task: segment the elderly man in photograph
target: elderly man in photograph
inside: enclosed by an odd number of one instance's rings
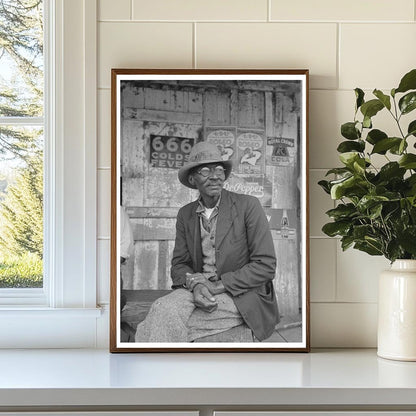
[[[279,319],[276,297],[272,282],[275,276],[276,262],[273,242],[268,222],[259,200],[255,197],[227,191],[223,187],[231,172],[233,162],[222,159],[220,151],[215,145],[205,142],[199,142],[192,148],[188,161],[178,172],[179,181],[185,186],[199,191],[199,198],[181,208],[177,216],[175,245],[173,253],[171,272],[174,291],[154,302],[145,320],[137,326],[135,342],[245,342],[262,341],[271,336]]]

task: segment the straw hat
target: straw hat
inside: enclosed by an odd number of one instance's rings
[[[220,152],[216,145],[206,142],[199,142],[193,146],[189,155],[189,158],[185,165],[179,169],[178,174],[179,181],[184,185],[195,190],[196,186],[190,184],[188,179],[190,171],[194,168],[201,165],[215,163],[223,163],[225,170],[225,179],[229,178],[232,168],[232,160],[223,160]]]

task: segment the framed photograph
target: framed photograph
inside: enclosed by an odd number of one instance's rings
[[[258,352],[309,351],[309,344],[308,143],[308,70],[178,70],[112,69],[111,257],[110,352]]]

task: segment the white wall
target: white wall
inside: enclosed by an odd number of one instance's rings
[[[273,69],[310,68],[310,163],[311,311],[311,334],[313,347],[376,347],[377,279],[379,271],[389,266],[386,260],[353,251],[341,252],[338,240],[326,238],[320,230],[326,220],[325,211],[333,207],[333,203],[317,185],[327,169],[337,165],[337,143],[340,139],[339,128],[341,123],[352,120],[354,113],[354,87],[360,87],[370,92],[375,88],[390,90],[397,85],[402,75],[416,65],[416,43],[415,0],[150,0],[99,0],[98,5],[98,228],[98,300],[105,305],[109,302],[110,221],[110,68],[269,68]],[[99,343],[106,348],[105,329]],[[382,119],[383,126],[389,121]]]

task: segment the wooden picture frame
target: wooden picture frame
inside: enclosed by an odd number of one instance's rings
[[[112,69],[111,91],[112,143],[111,188],[111,263],[110,352],[281,352],[285,351],[308,352],[310,348],[309,317],[309,221],[308,194],[308,70],[208,70]],[[225,182],[221,202],[230,196],[261,207],[266,215],[261,214],[270,230],[277,266],[269,282],[234,285],[232,290],[226,273],[215,278],[215,284],[225,286],[225,293],[215,296],[215,302],[224,299],[234,313],[232,324],[221,315],[212,328],[205,320],[213,316],[193,305],[195,293],[191,291],[188,280],[173,290],[170,270],[176,235],[176,222],[179,208],[198,198],[198,191],[185,187],[178,179],[178,170],[188,163],[191,149],[201,141],[217,145],[223,160],[233,160],[233,170]],[[254,305],[260,297],[277,299],[279,313],[256,314]],[[237,219],[244,221],[246,232],[243,244],[248,250],[248,262],[263,261],[254,257],[247,215],[243,212]],[[173,306],[169,302],[183,295],[187,300]],[[248,306],[248,318],[241,305],[243,297]],[[277,314],[281,321],[270,328],[270,319],[277,319]],[[226,210],[219,206],[218,222]],[[234,193],[251,195],[257,198],[240,197]],[[161,305],[170,311],[161,316]],[[216,244],[216,258],[223,254]],[[179,315],[186,329],[178,324]],[[236,208],[243,210],[245,202]],[[201,223],[195,222],[198,232]],[[194,324],[200,318],[204,323]]]

